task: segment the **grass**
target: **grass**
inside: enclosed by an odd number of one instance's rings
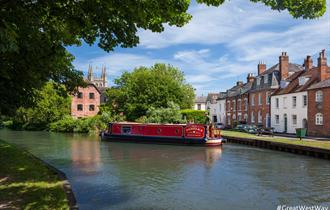
[[[297,138],[277,137],[278,136],[271,137],[266,135],[260,136],[258,136],[254,134],[250,134],[242,132],[225,130],[222,130],[222,134],[223,136],[232,137],[245,138],[262,140],[267,141],[283,143],[312,147],[327,149],[330,149],[330,140],[328,141],[323,141],[307,139],[300,140]]]
[[[49,169],[41,162],[33,157],[28,153],[23,150],[19,149],[12,145],[0,140],[0,209],[69,209],[68,201],[63,188],[63,183],[54,172]]]

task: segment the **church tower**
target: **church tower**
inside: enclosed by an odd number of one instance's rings
[[[91,65],[89,65],[87,78],[89,81],[93,81],[93,70]]]
[[[94,77],[93,73],[93,69],[91,65],[89,65],[88,71],[87,80],[92,83],[97,87],[107,87],[106,69],[105,65],[102,65],[101,76],[99,77]]]

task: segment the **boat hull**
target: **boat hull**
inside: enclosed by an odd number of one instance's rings
[[[143,143],[151,143],[172,144],[190,145],[207,146],[218,146],[222,145],[222,138],[214,139],[205,139],[185,138],[170,137],[150,136],[142,136],[122,135],[116,135],[104,133],[101,134],[101,139],[104,141],[122,142]]]

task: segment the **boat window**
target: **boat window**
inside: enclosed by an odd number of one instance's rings
[[[157,134],[160,134],[161,130],[159,127],[157,130]]]
[[[131,127],[127,126],[123,126],[122,129],[122,134],[131,134]]]

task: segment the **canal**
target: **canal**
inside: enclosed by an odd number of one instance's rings
[[[40,132],[11,131],[3,129],[0,133],[0,139],[16,144],[49,163],[66,173],[75,194],[80,209],[207,209],[276,209],[277,205],[295,206],[300,205],[319,205],[330,207],[330,162],[326,160],[269,150],[233,144],[226,144],[221,148],[189,147],[185,146],[140,144],[100,142],[97,136]]]

